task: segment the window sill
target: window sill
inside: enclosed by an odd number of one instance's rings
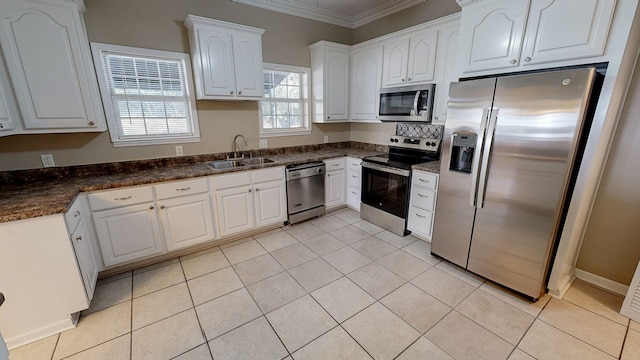
[[[282,130],[284,131],[272,132],[260,132],[260,134],[259,134],[261,138],[278,137],[297,136],[305,135],[309,135],[313,132],[310,130],[304,130],[286,131]]]

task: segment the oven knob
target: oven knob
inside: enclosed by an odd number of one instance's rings
[[[316,170],[317,174],[322,174],[323,173],[323,169],[321,168],[319,168]]]

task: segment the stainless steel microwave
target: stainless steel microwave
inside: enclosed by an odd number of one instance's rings
[[[382,121],[396,121],[401,122],[410,121],[431,122],[434,95],[435,91],[435,84],[424,84],[404,87],[384,88],[380,89],[379,119]]]

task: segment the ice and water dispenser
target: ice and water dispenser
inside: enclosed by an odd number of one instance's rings
[[[467,173],[471,173],[477,138],[477,134],[470,132],[457,132],[453,133],[452,140],[451,158],[450,159],[449,170],[452,171]]]

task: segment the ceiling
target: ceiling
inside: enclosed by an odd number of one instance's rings
[[[231,0],[234,2],[258,7],[291,15],[307,18],[349,28],[356,28],[394,13],[426,1],[424,0]]]

